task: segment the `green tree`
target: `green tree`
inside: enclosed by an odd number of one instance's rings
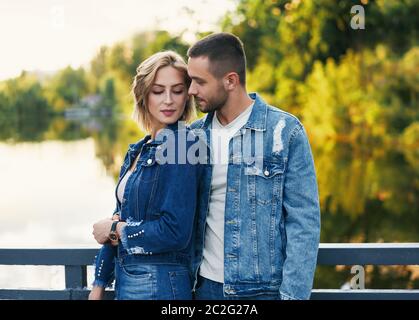
[[[66,107],[70,106],[79,102],[81,98],[89,92],[88,83],[87,79],[86,74],[83,68],[74,69],[69,66],[64,69],[60,71],[55,75],[51,81],[48,86],[49,96],[51,103],[56,111],[63,111]]]
[[[100,93],[103,99],[102,102],[102,107],[107,109],[111,111],[112,112],[117,109],[117,100],[115,90],[114,78],[106,78],[102,87],[100,91]]]
[[[267,95],[269,102],[300,115],[301,111],[298,92],[300,85],[312,71],[317,60],[324,64],[329,58],[339,63],[350,49],[356,53],[366,49],[373,50],[379,43],[390,47],[391,51],[399,55],[404,53],[411,47],[418,44],[419,21],[412,12],[419,12],[419,2],[414,0],[397,1],[387,0],[370,1],[366,0],[359,1],[299,0],[239,0],[236,10],[227,14],[222,24],[223,30],[237,34],[244,42],[248,59],[249,77],[249,87]],[[366,20],[366,30],[354,30],[350,27],[351,15],[351,7],[357,4],[364,5]],[[259,81],[261,74],[267,74],[263,81]]]
[[[91,60],[90,67],[90,72],[89,72],[93,80],[92,79],[94,91],[96,92],[100,89],[99,88],[100,79],[105,76],[107,68],[106,63],[107,63],[108,49],[106,46],[102,46],[99,50],[95,57]]]
[[[51,113],[51,108],[44,94],[44,90],[36,78],[26,72],[22,72],[20,76],[6,81],[0,87],[0,125],[2,129],[0,136],[2,139],[27,140],[32,141],[41,139],[42,135],[48,127],[49,117]]]

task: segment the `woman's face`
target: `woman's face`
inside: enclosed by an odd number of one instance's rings
[[[152,131],[155,131],[164,127],[169,124],[175,123],[183,114],[185,108],[185,104],[188,97],[187,88],[185,82],[184,74],[180,71],[171,66],[166,66],[158,70],[155,79],[148,97],[148,104],[149,112],[151,115],[151,119]]]

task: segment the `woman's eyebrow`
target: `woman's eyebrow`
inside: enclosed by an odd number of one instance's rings
[[[178,83],[173,85],[170,87],[180,86],[178,85],[183,85],[183,86],[186,84],[182,83]],[[153,84],[154,86],[165,87],[165,85],[155,83]]]

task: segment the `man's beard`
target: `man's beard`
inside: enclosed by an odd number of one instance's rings
[[[207,113],[219,110],[224,106],[228,98],[228,95],[226,91],[222,88],[220,88],[219,93],[219,94],[216,98],[212,99],[208,99],[205,106],[202,106],[199,102],[199,98],[197,99],[197,103],[199,108],[201,112],[206,113]]]

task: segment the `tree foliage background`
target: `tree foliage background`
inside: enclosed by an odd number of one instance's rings
[[[236,8],[223,17],[217,30],[232,32],[241,38],[244,44],[248,61],[248,91],[257,91],[268,103],[299,116],[307,130],[315,157],[322,213],[321,242],[376,242],[384,241],[415,242],[419,233],[419,72],[418,0],[236,0]],[[108,109],[111,114],[129,118],[133,108],[131,83],[140,62],[155,52],[172,49],[184,56],[191,43],[184,41],[183,33],[173,34],[163,29],[140,33],[112,45],[100,47],[88,66],[77,68],[67,67],[47,77],[40,77],[25,71],[18,77],[0,82],[0,140],[25,141],[38,141],[44,139],[75,139],[89,135],[94,137],[97,153],[113,176],[117,176],[127,144],[140,134],[133,121],[121,123],[105,120],[101,132],[56,118],[70,108],[85,107],[82,103],[83,98],[93,95],[102,97],[100,108]],[[370,268],[366,282],[371,286],[414,287],[419,285],[419,270],[404,268]],[[331,275],[330,270],[319,268],[316,282],[318,287],[331,287],[346,280],[348,272]],[[351,29],[351,7],[360,4],[365,12],[365,29]],[[215,30],[196,34],[197,39]]]

